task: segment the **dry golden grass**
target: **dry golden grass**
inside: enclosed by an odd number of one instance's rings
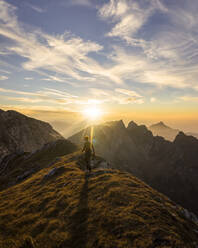
[[[79,168],[77,161],[75,160],[76,154],[72,154],[63,157],[51,167],[43,168],[26,180],[18,184],[0,192],[0,248],[29,248],[33,247],[50,248],[127,248],[131,247],[138,248],[152,248],[156,247],[165,248],[171,247],[182,248],[194,248],[196,243],[198,244],[198,237],[194,230],[198,228],[195,224],[187,220],[169,199],[154,190],[136,178],[129,174],[109,169],[96,169],[89,175]],[[54,175],[47,177],[45,176],[54,168],[58,168]]]

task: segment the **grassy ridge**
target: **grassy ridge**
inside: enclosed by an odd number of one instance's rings
[[[144,248],[163,247],[194,248],[196,243],[198,244],[198,237],[194,230],[198,229],[196,224],[186,219],[181,213],[180,209],[166,197],[160,194],[136,178],[131,175],[114,170],[106,169],[96,169],[89,175],[80,169],[77,162],[71,157],[75,155],[69,155],[63,157],[51,167],[44,168],[39,171],[26,180],[1,192],[0,193],[0,247],[7,248],[22,247],[24,236],[30,236],[34,241],[34,247],[51,248],[92,248],[115,248],[140,247]]]
[[[33,174],[44,168],[52,165],[56,161],[58,161],[59,157],[72,153],[78,150],[77,146],[73,144],[67,140],[59,140],[46,144],[42,148],[38,150],[33,153],[29,153],[15,154],[6,157],[3,161],[0,166],[0,191],[16,184],[29,177]],[[2,169],[6,163],[6,168],[3,168],[3,172]]]

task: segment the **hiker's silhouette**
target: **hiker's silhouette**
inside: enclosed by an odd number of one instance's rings
[[[82,151],[83,153],[84,151],[84,158],[86,163],[87,169],[87,171],[88,169],[90,173],[91,171],[91,160],[92,154],[95,158],[95,150],[93,144],[89,141],[89,137],[87,136],[85,136],[84,139],[85,143],[84,141],[84,145]]]

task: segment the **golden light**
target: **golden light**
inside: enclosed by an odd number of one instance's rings
[[[101,108],[100,110],[98,107],[90,107],[86,109],[83,111],[83,114],[88,118],[92,120],[96,120],[100,118],[102,114]]]

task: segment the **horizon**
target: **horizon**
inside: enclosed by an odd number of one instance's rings
[[[85,119],[81,112],[80,114],[77,123],[73,123],[73,119],[70,124],[68,117],[66,123],[65,119],[61,121],[61,120],[49,122],[46,120],[39,119],[36,112],[34,117],[34,115],[11,109],[7,109],[7,110],[0,109],[0,110],[7,111],[16,111],[29,117],[49,123],[55,131],[56,131],[60,134],[66,139],[80,132],[84,129],[88,128],[92,126],[102,125],[111,122],[117,122],[122,121],[126,129],[130,122],[135,122],[138,126],[143,125],[149,130],[153,132],[153,136],[160,136],[168,140],[173,141],[174,139],[170,140],[165,134],[159,132],[155,133],[156,131],[151,130],[150,127],[157,124],[162,124],[169,128],[173,131],[183,132],[187,135],[193,135],[194,137],[198,137],[198,133],[194,132],[189,132],[189,130],[185,131],[176,127],[171,126],[167,123],[161,120],[157,122],[148,124],[140,122],[138,122],[132,119],[128,119],[127,121],[123,119],[118,119],[100,120],[102,119],[90,121]],[[175,134],[176,138],[177,134]],[[74,114],[76,113],[71,113]]]
[[[190,0],[190,4],[185,1],[155,0],[148,1],[122,0],[99,0],[38,1],[0,0],[0,109],[7,110],[15,110],[27,115],[50,123],[56,129],[66,132],[74,132],[80,127],[84,128],[91,120],[82,114],[93,107],[98,108],[102,116],[96,122],[102,122],[121,119],[126,123],[132,120],[139,124],[149,125],[162,121],[170,127],[186,132],[198,132],[198,86],[197,77],[198,55],[197,57],[198,42],[197,27],[198,21],[197,17],[198,4],[197,0]]]

